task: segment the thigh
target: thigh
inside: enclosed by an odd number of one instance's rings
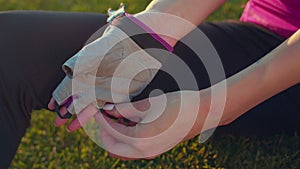
[[[15,11],[11,12],[1,12],[0,15],[0,74],[0,131],[1,137],[6,138],[0,140],[1,147],[0,158],[0,168],[6,168],[13,156],[24,133],[30,122],[30,112],[34,109],[46,108],[52,92],[64,76],[61,66],[65,61],[79,50],[93,33],[106,23],[106,16],[101,14],[83,13],[55,12],[29,11]]]
[[[34,100],[33,105],[27,104],[27,109],[37,109],[45,107],[52,91],[63,77],[64,75],[62,71],[61,66],[66,60],[77,52],[84,44],[87,39],[98,29],[105,24],[106,16],[98,14],[84,13],[54,12],[28,11],[24,12],[5,12],[0,14],[1,32],[0,30],[1,37],[0,44],[1,70],[7,84],[9,91],[13,91],[16,88],[26,86],[26,100]]]
[[[6,105],[2,104],[5,103],[1,98],[0,100],[0,134],[1,138],[0,143],[1,147],[0,156],[0,168],[4,168],[2,169],[8,168],[8,167],[10,163],[13,158],[16,151],[19,143],[26,129],[29,125],[29,121],[26,117],[22,116],[22,112],[18,112],[20,113],[16,118],[15,116],[16,114],[9,113],[9,110]]]

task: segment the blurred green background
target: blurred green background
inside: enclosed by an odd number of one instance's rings
[[[298,136],[288,136],[281,134],[271,137],[249,138],[245,137],[223,136],[214,136],[210,140],[203,144],[198,144],[198,138],[182,143],[157,159],[151,160],[144,160],[129,162],[124,162],[117,159],[110,158],[107,153],[91,141],[82,130],[78,132],[70,134],[66,132],[64,127],[57,128],[52,124],[55,117],[54,113],[45,110],[33,112],[31,127],[29,129],[20,146],[11,166],[11,168],[22,169],[71,168],[69,169],[86,168],[99,168],[103,169],[114,168],[119,168],[142,169],[146,168],[155,169],[178,169],[185,168],[189,169],[206,168],[239,168],[260,169],[295,168],[300,167],[300,140]],[[94,12],[105,13],[108,7],[117,8],[122,1],[126,4],[128,12],[133,13],[143,10],[151,0],[138,1],[138,0],[79,0],[0,0],[0,10],[36,10],[69,11]],[[228,0],[227,3],[210,16],[208,20],[238,19],[247,0]]]

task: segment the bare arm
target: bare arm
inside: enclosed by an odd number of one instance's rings
[[[227,101],[223,118],[221,123],[225,124],[229,123],[253,107],[276,94],[300,82],[300,30],[274,50],[261,59],[257,62],[241,72],[228,79]]]
[[[279,46],[257,62],[242,71],[227,79],[227,88],[222,90],[227,90],[225,108],[219,125],[225,125],[230,123],[250,109],[262,102],[284,90],[300,82],[300,29],[295,34]],[[207,115],[209,107],[209,104],[205,104],[199,111],[198,121],[191,132],[189,137],[193,137],[201,132],[203,125],[203,120]],[[206,103],[210,103],[210,97],[209,95],[211,88],[206,89],[199,92],[205,99]],[[212,87],[218,87],[219,83]]]
[[[121,158],[126,157],[126,159],[153,158],[163,153],[171,147],[173,147],[184,139],[189,139],[201,133],[203,128],[208,129],[218,125],[214,123],[219,118],[212,118],[212,123],[203,127],[208,114],[212,116],[219,113],[207,111],[210,106],[210,93],[213,88],[217,88],[217,96],[223,96],[224,90],[227,90],[225,109],[219,125],[225,125],[231,122],[251,108],[272,96],[300,82],[300,30],[292,36],[292,37],[254,64],[231,77],[227,80],[228,86],[224,88],[223,83],[219,83],[209,88],[199,91],[183,91],[173,92],[132,103],[125,103],[117,104],[115,109],[110,109],[107,113],[113,116],[122,117],[118,112],[122,113],[123,117],[129,118],[134,117],[142,121],[131,127],[127,127],[113,121],[108,118],[105,119],[100,116],[95,116],[96,120],[101,126],[101,132],[104,133],[101,137],[102,144],[109,148],[109,151]],[[211,106],[213,107],[223,105],[222,100],[218,103]],[[198,108],[199,98],[200,93],[200,105]],[[194,113],[197,113],[196,122]],[[151,108],[149,110],[149,104],[151,104]],[[183,115],[180,111],[183,110]]]
[[[135,15],[135,16],[141,20],[147,25],[155,31],[153,32],[158,32],[170,45],[174,46],[178,40],[179,40],[192,30],[202,22],[213,12],[227,0],[153,0],[144,11]]]

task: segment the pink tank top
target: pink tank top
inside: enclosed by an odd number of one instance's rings
[[[250,22],[264,27],[282,36],[287,38],[289,37],[300,28],[300,0],[249,0],[240,19],[241,21],[246,22]]]

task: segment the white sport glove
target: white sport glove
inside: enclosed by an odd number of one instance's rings
[[[165,43],[160,37],[153,33],[145,30],[145,25],[132,16],[122,13],[123,9],[117,11],[117,16],[112,15],[109,19],[113,19],[113,23],[108,26],[101,37],[83,47],[78,53],[65,62],[63,69],[67,75],[52,94],[56,102],[56,111],[61,118],[70,118],[71,115],[80,113],[87,105],[92,104],[101,110],[105,103],[112,103],[129,102],[131,98],[139,94],[150,82],[154,77],[164,62],[172,52],[172,48]],[[66,106],[70,114],[64,116],[60,116],[59,109],[61,106]]]

